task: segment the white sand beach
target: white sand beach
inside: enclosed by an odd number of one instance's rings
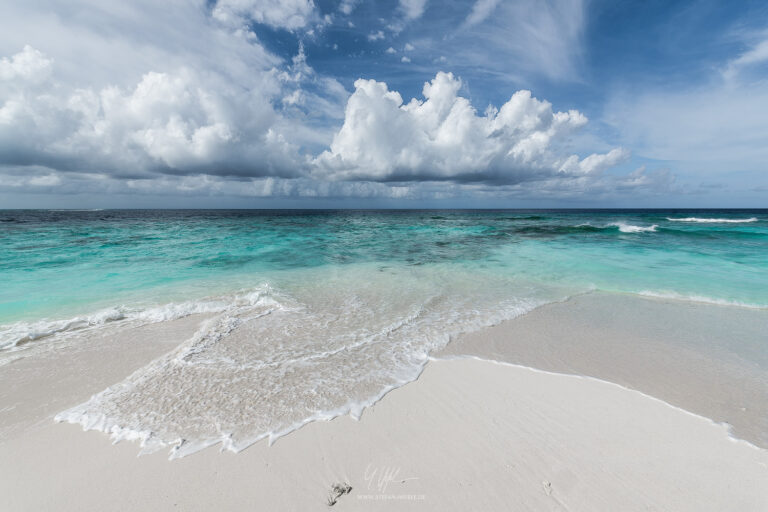
[[[468,357],[431,361],[417,381],[392,391],[356,421],[347,416],[309,424],[271,445],[261,441],[238,454],[222,453],[215,447],[170,462],[165,451],[138,457],[138,446],[128,441],[113,445],[106,434],[82,431],[79,426],[53,423],[52,416],[67,406],[81,401],[167,350],[194,330],[198,318],[190,317],[174,323],[174,328],[149,326],[125,335],[121,344],[99,339],[74,351],[16,361],[0,369],[2,424],[0,488],[5,510],[579,510],[762,511],[768,509],[768,451],[729,435],[728,427],[628,388],[593,378],[558,374]],[[501,329],[510,336],[545,309],[476,335],[498,343]],[[335,484],[352,487],[329,509],[328,500]],[[552,307],[566,323],[565,309],[581,307],[578,300]],[[616,357],[625,370],[633,364],[632,358]],[[133,341],[130,358],[123,353],[126,340]]]

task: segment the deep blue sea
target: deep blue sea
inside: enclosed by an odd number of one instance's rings
[[[0,353],[34,353],[31,349],[101,329],[165,322],[200,312],[212,317],[202,330],[172,353],[137,373],[131,382],[106,391],[64,418],[161,446],[173,445],[191,451],[218,441],[235,451],[262,437],[274,437],[310,420],[347,412],[356,414],[390,389],[417,377],[432,351],[445,345],[451,336],[513,318],[543,304],[594,291],[650,295],[752,308],[768,308],[768,210],[482,210],[386,211],[102,210],[96,211],[0,210]],[[237,396],[238,405],[216,416],[210,393],[218,389],[221,397]],[[187,405],[169,410],[162,405],[187,396]]]

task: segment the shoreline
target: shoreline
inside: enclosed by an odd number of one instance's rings
[[[722,362],[714,387],[729,383],[744,394],[744,382],[755,384],[764,360],[751,358],[750,328],[760,330],[766,312],[653,298],[595,293],[540,307],[525,315],[455,339],[443,350],[433,354],[419,378],[386,393],[356,421],[347,415],[306,424],[270,445],[265,438],[237,454],[220,453],[211,447],[170,462],[166,450],[137,457],[140,448],[133,441],[112,445],[108,435],[84,431],[77,425],[53,423],[52,416],[82,401],[176,347],[194,333],[206,316],[192,316],[166,323],[148,325],[34,357],[18,360],[0,369],[0,456],[7,462],[0,470],[0,492],[9,497],[10,510],[41,509],[74,510],[170,508],[176,504],[185,510],[234,509],[262,506],[280,509],[328,509],[325,500],[332,484],[349,483],[353,491],[340,496],[334,507],[342,510],[507,509],[510,502],[536,509],[613,509],[762,510],[768,506],[768,452],[744,421],[760,415],[759,403],[740,417],[728,416],[739,411],[701,387],[712,369],[701,362]],[[396,471],[419,473],[418,480],[388,481],[400,498],[386,498],[369,473],[391,476]],[[678,327],[655,331],[646,320],[672,304]],[[744,320],[748,317],[737,345],[719,336]],[[680,358],[692,371],[662,365],[649,354],[665,360]],[[676,405],[674,395],[658,396],[678,389],[687,406]],[[701,314],[717,324],[692,327]],[[603,311],[600,319],[585,317],[584,311]],[[715,414],[701,414],[702,409],[725,415],[733,429]],[[702,346],[697,328],[712,338]],[[123,504],[110,501],[111,496],[129,496]],[[698,396],[689,397],[686,390],[698,390]],[[631,347],[643,347],[644,358]]]
[[[446,346],[430,354],[429,360],[469,357],[554,373],[589,377],[636,391],[702,417],[732,426],[735,439],[743,439],[762,448],[768,448],[768,354],[759,352],[763,329],[768,329],[768,311],[733,305],[705,303],[681,299],[614,292],[595,291],[576,295],[561,301],[544,304],[517,317],[454,337]],[[81,402],[130,375],[143,366],[172,352],[192,337],[205,322],[216,316],[210,313],[194,313],[178,319],[98,332],[93,336],[71,339],[61,346],[54,344],[8,363],[11,367],[9,372],[0,371],[0,442],[19,425],[31,425],[60,414],[74,406],[73,396],[81,396]],[[20,403],[21,387],[38,399],[42,395],[61,399],[49,401],[47,412],[32,419],[27,411],[14,418],[14,410]],[[63,396],[46,383],[73,378],[87,369],[91,374],[88,390],[75,380]],[[670,312],[667,325],[677,326],[662,335],[648,328],[658,321],[660,312]],[[749,331],[740,333],[741,344],[734,346],[724,343],[737,323]],[[664,358],[685,363],[688,372],[664,367]],[[589,314],[608,311],[614,314],[590,325]],[[685,329],[692,331],[694,340],[670,339]],[[389,388],[372,401],[373,405],[392,391],[410,383],[410,381]],[[681,313],[696,312],[698,316],[681,321]],[[711,324],[695,324],[703,317],[709,317]],[[723,396],[740,399],[730,404],[723,400]],[[682,386],[686,393],[677,394],[669,392]],[[725,382],[729,390],[716,396]],[[62,367],[57,359],[63,356],[68,364]],[[289,435],[293,430],[279,434],[275,439]],[[640,346],[647,353],[638,358]],[[60,408],[50,407],[52,403],[61,403]],[[330,414],[331,419],[347,413]]]
[[[563,302],[547,304],[519,317],[480,331],[465,333],[431,356],[436,358],[468,355],[557,373],[592,377],[637,391],[716,422],[731,424],[735,437],[768,449],[768,358],[761,346],[768,331],[768,311],[644,296],[596,292],[575,297]]]
[[[610,381],[588,375],[556,372],[509,362],[484,358],[472,355],[459,355],[430,358],[430,362],[472,360],[490,364],[519,369],[547,375],[569,377],[577,379],[582,379],[603,385],[612,386],[627,392],[633,393],[651,401],[656,402],[673,410],[707,423],[716,428],[723,429],[728,438],[734,443],[742,444],[759,451],[768,452],[767,448],[757,445],[749,440],[736,436],[733,431],[733,426],[727,422],[719,422],[709,417],[698,414],[687,409],[670,403],[658,397],[644,393],[638,390]]]

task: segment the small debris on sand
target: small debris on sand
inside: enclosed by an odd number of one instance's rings
[[[340,497],[351,492],[352,488],[349,484],[345,483],[338,483],[333,485],[328,497],[327,501],[327,505],[331,506],[335,505]]]

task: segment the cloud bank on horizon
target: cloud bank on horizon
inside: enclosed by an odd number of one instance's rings
[[[397,205],[454,204],[482,206],[507,201],[579,201],[594,205],[668,197],[698,197],[733,187],[731,170],[747,176],[755,194],[765,182],[758,163],[767,156],[768,122],[754,112],[755,106],[768,107],[768,97],[763,91],[768,31],[726,28],[734,49],[713,51],[721,63],[715,76],[704,76],[693,91],[687,83],[660,88],[649,85],[638,91],[632,70],[625,71],[633,88],[617,81],[597,92],[589,82],[588,50],[599,53],[586,33],[587,5],[578,0],[449,2],[437,7],[426,0],[314,2],[310,0],[171,0],[161,4],[144,0],[119,5],[79,0],[64,6],[52,1],[0,6],[0,18],[13,21],[0,36],[0,198],[49,198],[121,196],[207,198],[207,205],[226,205],[234,197],[241,206],[256,198],[308,201],[319,198],[353,205],[355,200],[376,199]],[[561,108],[532,93],[531,89],[550,91]],[[590,123],[580,107],[585,105],[598,120]],[[716,136],[722,128],[733,151]],[[752,139],[742,139],[746,126]]]

